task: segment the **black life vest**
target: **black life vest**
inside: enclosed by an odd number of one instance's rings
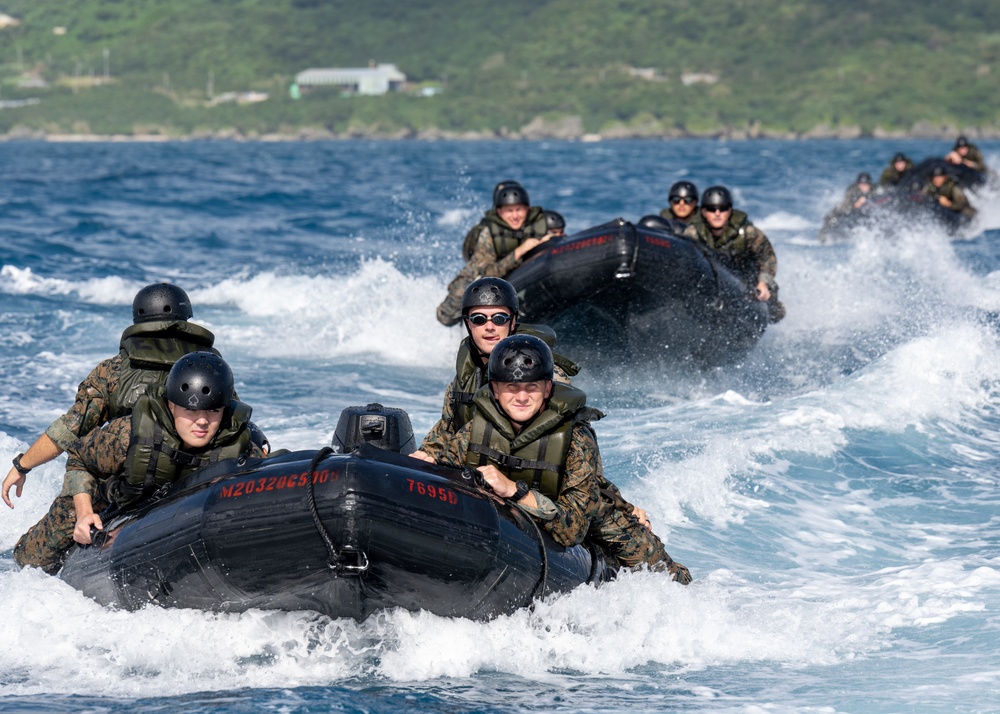
[[[463,242],[462,253],[465,260],[470,260],[475,250],[479,235],[484,227],[489,230],[494,244],[494,248],[498,259],[502,258],[515,250],[521,242],[529,238],[540,238],[548,233],[547,222],[542,207],[532,206],[521,229],[515,231],[504,221],[500,218],[495,209],[491,209],[484,215],[483,219],[467,233]]]
[[[450,427],[451,433],[455,433],[472,419],[474,412],[473,399],[476,393],[487,382],[487,369],[481,354],[471,343],[471,338],[466,337],[460,345],[456,359],[456,376],[452,384],[451,403],[453,418]],[[538,337],[554,350],[556,343],[556,332],[546,325],[518,324],[515,334],[526,334]],[[570,359],[553,352],[554,363],[569,377],[577,376],[581,368]]]
[[[137,399],[132,411],[130,441],[123,469],[112,481],[109,487],[110,500],[120,506],[125,505],[153,492],[162,485],[174,482],[192,472],[222,460],[248,456],[252,448],[251,433],[247,426],[252,410],[248,405],[234,400],[227,409],[218,432],[205,451],[194,453],[186,450],[173,425],[173,419],[166,405],[165,390],[162,386],[152,386]]]
[[[571,444],[573,427],[580,423],[585,425],[604,416],[600,411],[586,406],[586,394],[573,386],[554,383],[552,393],[543,410],[516,434],[510,420],[494,400],[489,385],[477,391],[474,401],[476,411],[473,417],[466,465],[474,467],[492,463],[512,480],[524,481],[554,501],[559,495],[565,470],[565,462]]]
[[[201,326],[185,321],[155,321],[132,325],[123,332],[120,343],[123,367],[117,387],[110,397],[108,408],[108,418],[113,419],[128,414],[138,398],[149,385],[165,384],[167,375],[175,362],[186,354],[197,351],[211,351],[218,354],[212,347],[214,340],[213,333]]]

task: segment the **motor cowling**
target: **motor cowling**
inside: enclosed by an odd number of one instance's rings
[[[359,406],[346,407],[341,414],[332,441],[332,447],[339,453],[351,453],[364,444],[369,444],[376,447],[406,455],[412,453],[416,448],[412,427],[407,413],[402,409],[386,407],[377,403],[371,403],[363,407]]]

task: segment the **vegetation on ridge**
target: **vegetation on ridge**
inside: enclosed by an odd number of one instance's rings
[[[0,109],[0,133],[15,129],[70,132],[184,134],[230,128],[243,133],[294,133],[304,128],[339,133],[518,132],[547,120],[553,132],[566,117],[580,117],[562,130],[627,134],[802,133],[823,125],[842,132],[909,131],[919,123],[1000,134],[1000,4],[992,0],[954,0],[950,3],[913,3],[908,0],[731,0],[711,5],[664,0],[432,0],[267,0],[0,0],[0,10],[21,23],[0,30],[0,100],[41,99],[40,103]],[[343,97],[331,90],[313,92],[296,101],[287,94],[295,73],[310,67],[365,66],[371,60],[394,63],[414,82],[438,82],[444,91],[433,98],[401,93],[378,97]],[[267,102],[208,104],[209,93],[267,91]]]

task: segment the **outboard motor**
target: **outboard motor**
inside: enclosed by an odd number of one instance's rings
[[[364,407],[357,406],[345,408],[341,414],[332,441],[333,449],[339,453],[350,453],[366,443],[376,447],[407,455],[416,450],[412,427],[407,413],[401,409],[385,407],[377,403],[371,403]]]

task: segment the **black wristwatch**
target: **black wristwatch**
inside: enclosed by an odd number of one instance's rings
[[[515,502],[520,502],[528,493],[530,489],[527,482],[520,480],[516,482],[516,491],[508,500]]]
[[[13,458],[12,463],[14,467],[18,472],[21,476],[26,476],[31,470],[30,468],[26,468],[22,466],[20,460],[24,456],[24,452],[18,454]]]

